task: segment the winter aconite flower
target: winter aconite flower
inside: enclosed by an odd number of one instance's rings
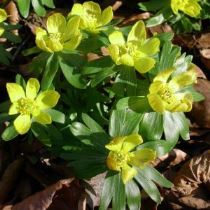
[[[139,150],[134,150],[139,144],[143,143],[143,140],[141,136],[137,134],[132,134],[132,135],[114,138],[110,143],[106,145],[106,149],[110,150],[109,154],[107,158],[107,165],[109,169],[121,172],[121,176],[123,181],[125,184],[134,177],[137,173],[137,171],[135,167],[142,168],[147,164],[155,159],[156,155],[156,153],[153,149],[143,148]]]
[[[92,33],[97,33],[101,30],[103,26],[107,25],[112,19],[113,17],[113,13],[111,5],[102,11],[101,10],[100,5],[92,1],[89,1],[82,4],[77,3],[73,5],[73,7],[69,15],[69,16],[74,15],[75,15],[79,16],[81,20],[80,25],[81,29],[88,31]]]
[[[14,126],[16,130],[19,134],[25,134],[30,129],[32,121],[35,121],[42,124],[51,124],[52,120],[51,117],[46,111],[56,105],[60,96],[59,93],[53,90],[47,90],[38,94],[40,87],[39,81],[38,80],[34,78],[30,78],[27,83],[25,92],[23,88],[23,87],[18,84],[14,83],[7,83],[6,87],[10,100],[12,104],[9,110],[9,115],[19,114],[19,115],[14,121]]]
[[[4,9],[0,9],[0,23],[1,23],[7,19],[7,14],[5,10]],[[0,37],[4,32],[4,28],[0,27]]]
[[[150,105],[154,111],[162,113],[165,111],[176,112],[189,112],[192,108],[192,104],[193,100],[192,95],[191,93],[184,90],[187,86],[191,85],[196,82],[197,76],[196,78],[196,73],[193,68],[187,71],[180,74],[176,75],[170,79],[171,75],[174,73],[174,69],[171,69],[160,72],[154,79],[152,84],[150,85],[149,89],[149,93],[147,96]]]
[[[122,32],[118,31],[116,31],[109,35],[109,39],[111,43],[108,47],[110,55],[115,63],[118,65],[121,65],[134,66],[136,70],[140,72],[140,73],[144,73],[148,71],[152,68],[153,68],[155,64],[155,59],[151,57],[158,52],[159,48],[160,42],[158,38],[154,38],[146,39],[146,31],[144,23],[142,21],[138,21],[132,28],[128,35],[127,40],[126,42],[125,40]]]
[[[200,0],[171,0],[171,8],[174,13],[174,14],[178,14],[178,12],[179,10],[188,15],[191,17],[196,17],[200,14],[201,8],[201,7],[198,2]]]
[[[50,52],[58,52],[64,50],[73,50],[77,48],[77,47],[80,43],[82,36],[79,29],[80,19],[79,17],[73,17],[67,21],[65,17],[59,13],[56,13],[48,17],[46,25],[46,30],[43,29],[39,27],[36,30],[36,43],[39,48],[45,51]]]

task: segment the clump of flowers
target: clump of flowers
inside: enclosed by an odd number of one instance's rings
[[[183,73],[173,76],[170,80],[170,78],[174,72],[173,68],[161,72],[154,78],[152,83],[149,88],[149,93],[147,96],[150,105],[154,111],[162,113],[165,111],[176,112],[187,112],[191,111],[192,107],[193,99],[192,95],[190,92],[184,91],[184,88],[195,83],[197,78],[195,70],[193,68]]]
[[[19,114],[19,115],[14,121],[14,126],[16,130],[19,134],[23,134],[27,133],[30,128],[33,121],[35,121],[42,124],[51,124],[52,122],[51,116],[46,111],[56,105],[58,101],[60,96],[58,92],[53,90],[47,90],[38,94],[40,87],[40,85],[38,80],[34,78],[30,78],[27,83],[25,92],[23,88],[23,87],[18,84],[14,83],[7,83],[6,87],[10,100],[12,104],[9,109],[9,115],[14,115]]]
[[[46,30],[39,27],[36,30],[36,43],[39,48],[45,51],[50,52],[58,52],[64,50],[73,50],[77,48],[77,47],[80,43],[82,36],[79,29],[80,19],[79,17],[74,17],[70,18],[67,22],[65,17],[59,13],[56,13],[48,17],[46,25]]]
[[[79,17],[80,17],[80,28],[84,30],[88,31],[92,33],[97,33],[101,30],[104,29],[102,28],[112,21],[113,15],[112,7],[110,6],[106,8],[102,11],[101,10],[100,5],[92,1],[89,1],[82,4],[77,3],[73,5],[73,7],[70,13],[69,12],[69,16],[75,15]]]
[[[114,62],[118,65],[125,65],[133,67],[140,73],[144,73],[148,71],[152,68],[153,68],[156,62],[154,58],[151,56],[154,56],[159,50],[159,48],[160,42],[158,38],[153,38],[147,39],[146,36],[146,31],[144,23],[142,21],[138,21],[132,28],[128,35],[127,40],[126,42],[122,32],[118,31],[114,31],[113,33],[109,35],[109,40],[111,44],[108,48],[110,55]]]
[[[4,9],[0,9],[0,24],[4,22],[7,18],[7,14],[5,10]],[[0,37],[4,32],[4,28],[2,27],[0,27]]]
[[[114,138],[110,143],[106,145],[106,149],[110,150],[109,154],[107,158],[107,164],[108,168],[112,170],[119,171],[121,174],[122,179],[124,184],[125,184],[134,177],[137,173],[137,171],[135,167],[142,168],[150,162],[154,160],[156,156],[156,154],[154,150],[146,148],[138,150],[134,150],[137,146],[143,143],[143,140],[141,136],[137,134],[132,134],[132,135]]]

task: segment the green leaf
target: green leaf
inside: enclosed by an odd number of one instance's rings
[[[162,13],[159,14],[153,17],[146,21],[146,27],[153,27],[161,24],[166,21]]]
[[[175,146],[179,138],[179,134],[184,140],[188,140],[189,138],[189,122],[186,118],[184,114],[185,113],[179,112],[172,113],[168,112],[164,112],[163,117],[163,125],[165,137],[167,141],[169,141],[172,147]]]
[[[168,188],[171,188],[173,185],[173,183],[172,183],[168,180],[154,168],[149,166],[147,166],[142,169],[142,173],[149,179],[150,179],[155,182],[160,186]]]
[[[139,123],[141,119],[141,115],[128,110],[114,110],[111,115],[111,117],[109,127],[109,133],[112,137],[123,136],[129,135],[133,133],[138,133],[138,131]]]
[[[3,37],[7,38],[8,40],[14,43],[20,43],[21,41],[21,40],[20,36],[18,36],[13,33],[9,31],[5,31],[3,35]]]
[[[41,0],[42,4],[50,8],[55,8],[55,6],[53,0]]]
[[[100,132],[104,132],[103,128],[94,120],[86,114],[84,112],[82,115],[82,119],[87,126],[89,127],[90,131],[94,133],[95,131],[95,133]]]
[[[9,141],[13,139],[19,135],[15,129],[16,128],[12,125],[8,127],[3,131],[2,136],[1,136],[4,141]]]
[[[141,195],[138,185],[132,180],[131,179],[128,183],[127,182],[125,186],[126,188],[126,194],[127,204],[130,210],[139,210],[141,206]]]
[[[65,123],[65,114],[60,111],[52,109],[50,109],[46,111],[51,115],[52,121],[63,124]]]
[[[116,106],[117,109],[124,109],[128,108],[135,112],[139,113],[143,113],[147,112],[152,111],[149,105],[147,98],[143,96],[135,96],[131,97],[128,97],[120,99],[117,103]]]
[[[114,176],[113,184],[114,186],[113,195],[112,206],[112,210],[125,210],[126,206],[126,201],[125,186],[122,181],[120,174],[121,173],[119,173]]]
[[[86,82],[82,79],[81,74],[76,67],[71,65],[70,63],[66,63],[66,62],[63,58],[59,59],[60,66],[63,73],[67,81],[73,86],[80,89],[84,89],[86,86]]]
[[[48,59],[46,65],[46,66],[41,82],[41,86],[42,90],[44,90],[49,89],[54,79],[59,68],[58,57],[54,54],[52,54]]]
[[[31,0],[23,0],[25,1],[21,0],[17,0],[16,3],[17,1],[18,8],[20,12],[21,15],[25,18],[27,18],[29,13],[30,5]]]
[[[168,142],[164,140],[154,140],[156,141],[151,141],[144,143],[139,146],[138,145],[138,150],[144,148],[149,148],[156,151],[156,156],[159,157],[160,157],[171,151],[173,147],[171,146],[170,142]]]
[[[143,138],[143,139],[148,140],[157,140],[161,139],[163,132],[163,118],[161,114],[154,112],[149,112],[151,113],[147,113],[142,116],[142,120],[140,122],[139,128],[140,127],[139,131]]]
[[[138,4],[141,10],[146,11],[155,11],[159,10],[163,7],[165,7],[170,6],[168,0],[160,0],[162,1],[156,0],[151,0],[147,2],[143,2]]]
[[[157,204],[161,203],[161,197],[158,189],[154,183],[144,175],[143,170],[142,172],[140,168],[138,171],[138,173],[135,177],[136,181],[142,186],[144,190],[152,200],[154,200]]]
[[[136,95],[137,85],[137,80],[135,70],[131,67],[123,66],[121,66],[119,67],[120,71],[117,77],[116,78],[113,88],[113,90],[117,95],[122,96],[134,96]]]
[[[40,0],[31,0],[32,4],[33,7],[35,12],[36,12],[37,15],[41,16],[45,16],[46,15],[46,11],[44,7],[41,5]]]
[[[108,207],[112,199],[113,195],[114,188],[117,187],[112,183],[114,183],[115,177],[116,176],[118,176],[118,174],[117,174],[114,176],[108,173],[105,179],[102,191],[100,198],[100,203],[99,210],[107,210]]]
[[[23,75],[17,74],[15,80],[16,80],[16,84],[17,83],[21,86],[25,88],[26,87],[26,83],[23,77],[21,76]]]
[[[11,115],[10,115],[7,113],[1,113],[0,116],[0,122],[3,123],[7,121],[9,121],[13,119],[15,117]]]
[[[7,65],[11,64],[10,63],[10,60],[12,57],[10,53],[5,50],[3,46],[0,45],[0,56],[1,54],[0,59],[0,63]]]

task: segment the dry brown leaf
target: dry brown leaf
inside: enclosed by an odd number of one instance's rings
[[[195,89],[202,94],[205,98],[205,100],[203,101],[194,103],[193,108],[190,114],[191,119],[198,125],[203,128],[210,128],[210,105],[209,107],[210,101],[210,81],[203,79],[198,79],[198,83],[195,85]]]
[[[171,205],[172,209],[186,209],[190,208],[195,209],[203,209],[210,210],[210,201],[209,194],[210,192],[208,188],[210,180],[210,150],[205,151],[207,152],[193,158],[184,164],[177,174],[173,181],[174,185],[171,190],[167,190],[164,194],[165,194],[165,198]]]
[[[21,202],[13,206],[6,206],[1,210],[59,210],[73,210],[78,209],[78,204],[82,194],[82,199],[84,196],[84,190],[80,188],[77,182],[78,181],[72,181],[75,179],[71,178],[73,179],[69,179],[61,180],[54,184],[48,187],[44,190],[33,195],[27,198]]]
[[[3,175],[1,178],[0,185],[0,204],[3,204],[6,199],[7,199],[8,195],[12,190],[14,188],[14,184],[15,184],[19,176],[19,171],[20,173],[23,164],[23,160],[21,159],[17,159],[8,166]]]

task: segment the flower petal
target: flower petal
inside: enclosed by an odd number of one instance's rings
[[[7,14],[5,10],[0,8],[0,23],[6,20],[8,16],[7,15]]]
[[[145,73],[149,71],[149,70],[153,68],[156,62],[153,58],[147,57],[141,57],[143,58],[135,59],[134,62],[134,66],[139,73]]]
[[[112,20],[113,16],[113,11],[111,6],[107,7],[107,8],[103,10],[101,17],[101,21],[102,25],[106,25],[107,24]]]
[[[10,115],[18,114],[19,112],[19,110],[17,108],[17,103],[15,102],[10,106],[9,111],[8,115],[9,114]]]
[[[162,113],[165,111],[164,101],[161,99],[159,95],[155,94],[150,94],[148,95],[147,96],[148,100],[151,107],[154,111]]]
[[[158,81],[165,83],[166,83],[169,78],[173,72],[174,70],[175,69],[172,68],[162,71],[159,73],[158,74],[154,79],[153,81],[155,82]]]
[[[77,15],[81,16],[84,15],[84,9],[82,5],[83,4],[75,3],[73,6],[71,11],[68,16],[73,15]]]
[[[129,181],[137,174],[137,170],[133,167],[128,166],[130,165],[125,165],[122,169],[122,170],[121,174],[123,183],[125,184]]]
[[[101,13],[101,9],[98,3],[96,3],[92,1],[88,1],[88,2],[83,3],[83,6],[86,12],[86,13],[91,15],[94,14],[97,19],[100,17]]]
[[[134,166],[141,168],[143,167],[150,162],[154,160],[155,160],[156,156],[156,152],[153,150],[148,148],[145,148],[138,150],[131,153],[132,155],[130,160],[129,163]]]
[[[119,63],[122,64],[129,66],[134,66],[134,61],[132,56],[126,53],[127,54],[122,55],[119,59]]]
[[[196,73],[194,69],[191,69],[172,78],[170,82],[169,81],[169,86],[175,91],[179,90],[186,86],[191,85],[194,83],[196,83],[197,77]]]
[[[80,17],[76,16],[73,17],[68,20],[66,28],[64,35],[63,36],[63,40],[66,41],[67,41],[73,37],[71,36],[75,36],[78,35],[80,32],[79,28],[80,22]]]
[[[115,31],[109,35],[109,40],[111,44],[116,45],[121,45],[125,44],[125,40],[122,32],[118,31]]]
[[[59,99],[60,95],[57,91],[52,90],[49,90],[45,91],[39,94],[36,100],[37,106],[38,106],[40,110],[48,109],[54,107],[57,103]]]
[[[121,171],[121,167],[117,161],[116,162],[116,157],[114,156],[116,156],[115,152],[111,151],[110,153],[109,151],[109,154],[106,160],[107,167],[112,170],[119,171]]]
[[[143,21],[139,21],[137,22],[136,22],[134,26],[132,28],[128,35],[127,41],[144,41],[146,38],[146,32],[145,25]]]
[[[23,89],[19,84],[13,83],[7,83],[6,86],[7,90],[10,100],[12,103],[20,99],[21,98],[25,97],[25,93]]]
[[[112,44],[108,46],[108,50],[111,57],[116,64],[119,65],[118,61],[119,57],[119,46],[118,45],[114,45]]]
[[[47,124],[51,124],[52,122],[51,116],[47,113],[43,112],[39,112],[41,113],[35,117],[34,118],[35,121],[40,123],[41,124],[45,124],[43,125]]]
[[[142,139],[141,135],[137,134],[132,134],[130,135],[125,137],[124,142],[122,147],[122,151],[126,153],[130,151],[140,144],[143,143],[143,139]]]
[[[167,84],[165,84],[160,81],[156,81],[152,83],[149,88],[149,92],[152,94],[156,93],[167,86]]]
[[[184,13],[192,17],[197,17],[199,15],[202,8],[200,6],[197,2],[198,1],[193,0],[195,1],[192,0],[186,3],[184,8],[182,10]]]
[[[63,33],[65,31],[66,27],[66,21],[65,17],[61,14],[60,13],[56,13],[48,17],[47,22],[47,31],[50,33]]]
[[[40,85],[38,80],[34,78],[30,78],[27,83],[26,88],[26,97],[32,99],[32,100],[36,98],[34,97],[36,97],[38,92],[40,88]]]
[[[160,40],[156,38],[152,38],[148,40],[140,47],[140,51],[147,55],[153,55],[159,51],[160,41]]]
[[[108,150],[113,151],[120,151],[122,147],[125,137],[117,137],[113,139],[112,140],[109,144],[108,144],[105,146]]]
[[[0,37],[4,32],[5,31],[4,28],[0,27]]]
[[[17,132],[22,135],[23,134],[27,133],[31,126],[31,122],[30,115],[19,115],[14,121],[14,126]]]
[[[81,41],[82,37],[82,35],[80,34],[78,35],[73,37],[67,42],[63,45],[63,48],[67,50],[73,50],[77,48]]]

